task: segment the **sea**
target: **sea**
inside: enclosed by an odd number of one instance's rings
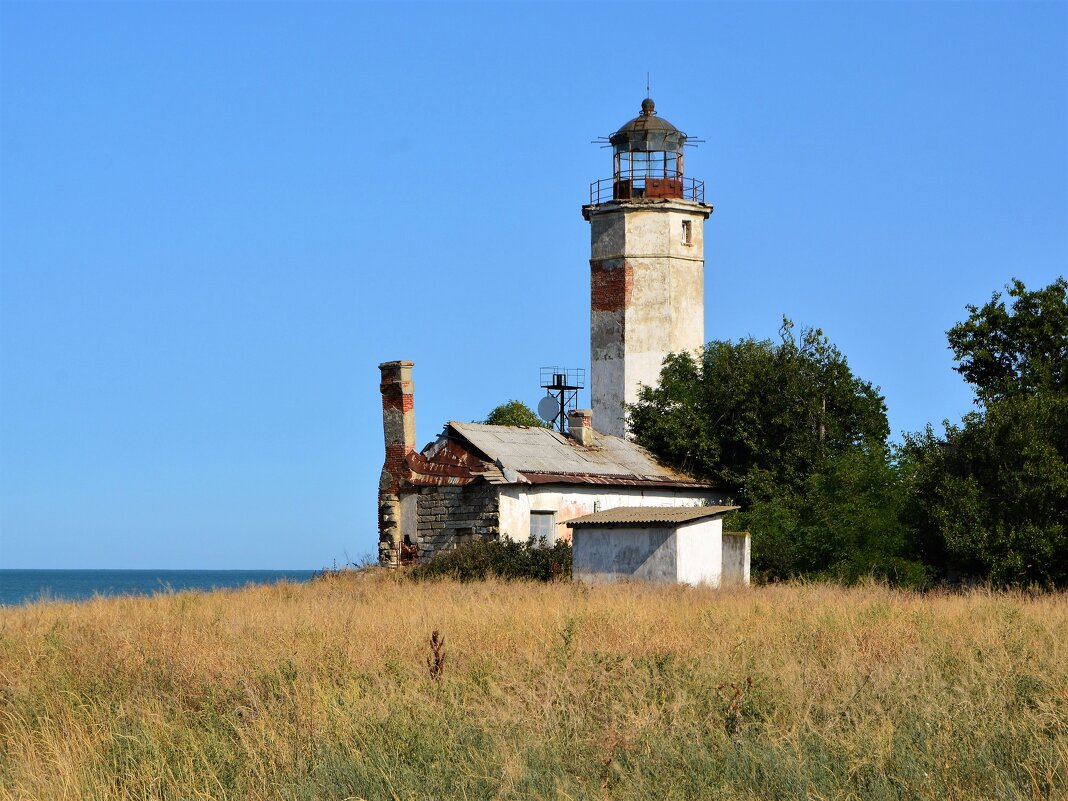
[[[40,600],[56,600],[73,601],[90,599],[96,596],[114,596],[127,595],[142,596],[186,590],[208,590],[220,588],[238,588],[251,584],[266,584],[284,580],[300,582],[309,580],[317,572],[310,570],[99,570],[78,569],[72,570],[0,569],[0,605],[17,605]]]

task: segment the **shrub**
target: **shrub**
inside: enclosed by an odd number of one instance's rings
[[[439,554],[414,568],[410,575],[416,579],[451,578],[461,581],[475,581],[493,577],[511,580],[531,580],[548,581],[559,578],[570,578],[572,563],[571,545],[562,541],[549,548],[543,539],[539,541],[532,537],[524,543],[505,538],[468,544]]]

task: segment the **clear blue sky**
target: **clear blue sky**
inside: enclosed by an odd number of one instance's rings
[[[705,236],[707,338],[775,337],[783,315],[824,329],[858,374],[883,388],[894,434],[965,414],[972,404],[947,351],[944,330],[1016,275],[1035,288],[1065,273],[1068,260],[1068,5],[1063,3],[637,4],[4,3],[0,6],[2,147],[0,169],[0,567],[313,568],[375,551],[375,493],[383,456],[377,364],[386,359],[414,359],[419,440],[429,442],[447,419],[472,420],[510,397],[536,404],[541,364],[588,365],[588,227],[579,213],[591,180],[610,174],[610,155],[590,143],[637,113],[649,70],[659,113],[706,144],[688,155],[687,173],[704,180],[715,209]]]

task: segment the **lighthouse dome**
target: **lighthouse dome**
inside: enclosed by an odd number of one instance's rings
[[[617,151],[680,151],[685,143],[687,136],[669,122],[656,114],[654,101],[650,98],[645,98],[642,103],[640,114],[626,123],[608,138]]]

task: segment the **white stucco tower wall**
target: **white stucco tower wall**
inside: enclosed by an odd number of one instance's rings
[[[591,227],[591,390],[594,428],[610,435],[625,436],[625,404],[636,403],[639,385],[657,385],[662,362],[670,352],[698,352],[704,343],[704,224],[713,207],[678,197],[612,201],[584,207],[583,212]]]

